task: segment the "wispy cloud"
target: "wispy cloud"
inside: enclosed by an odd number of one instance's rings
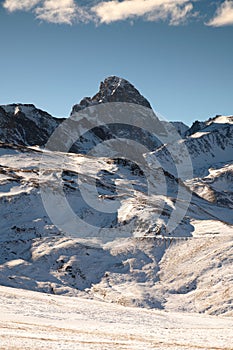
[[[40,20],[53,23],[70,24],[81,22],[94,22],[98,24],[104,23],[109,24],[116,21],[129,20],[131,21],[138,18],[142,18],[147,21],[165,21],[170,25],[178,25],[183,23],[192,17],[197,15],[194,9],[194,4],[202,0],[86,0],[86,5],[76,0],[4,0],[2,4],[4,8],[10,12],[18,11],[29,11],[33,12],[36,18]],[[209,26],[217,27],[227,25],[233,25],[233,0],[219,0],[219,6],[214,17],[205,24]]]
[[[42,2],[40,6],[39,6],[35,9],[35,13],[37,18],[51,23],[59,23],[72,24],[72,22],[75,18],[77,15],[77,11],[78,9],[75,2],[72,0],[47,0],[43,2]]]
[[[3,4],[3,7],[9,11],[9,12],[13,12],[19,10],[29,11],[35,7],[35,6],[41,2],[41,0],[5,0]]]
[[[128,0],[120,1],[114,0],[112,1],[107,1],[101,2],[92,8],[92,10],[101,23],[110,23],[115,21],[124,20],[130,18],[143,17],[150,21],[169,20],[169,23],[173,25],[178,24],[184,21],[190,13],[193,8],[192,3],[188,0]]]
[[[76,21],[88,21],[92,18],[89,14],[84,7],[78,6],[74,0],[4,0],[3,7],[10,12],[19,11],[31,11],[35,14],[36,18],[44,21],[52,23],[65,24],[71,24]]]
[[[207,24],[207,25],[217,27],[225,26],[229,25],[233,25],[233,1],[231,0],[226,0],[221,4],[217,10],[215,15]]]

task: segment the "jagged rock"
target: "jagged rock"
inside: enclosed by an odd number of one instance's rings
[[[1,142],[11,143],[25,146],[32,145],[36,145],[43,146],[47,141],[49,137],[59,124],[62,120],[53,117],[46,112],[36,108],[33,104],[12,104],[0,106],[0,138]]]
[[[86,153],[103,141],[114,139],[120,139],[124,138],[128,140],[132,140],[139,142],[151,151],[161,145],[160,141],[154,133],[151,133],[143,129],[146,122],[147,117],[145,114],[150,112],[150,119],[152,111],[150,103],[145,99],[133,85],[126,80],[115,76],[107,77],[100,85],[99,90],[93,97],[85,97],[80,103],[73,106],[71,113],[71,117],[77,117],[77,120],[81,122],[80,117],[78,113],[88,107],[97,106],[96,110],[95,121],[98,119],[98,106],[102,104],[121,102],[130,104],[129,109],[125,107],[127,115],[125,119],[125,124],[121,123],[114,123],[114,116],[111,115],[117,107],[113,105],[112,110],[110,106],[106,106],[106,111],[110,116],[108,124],[103,126],[95,127],[89,132],[82,136],[82,142],[78,142],[78,147],[81,153]],[[156,134],[165,133],[164,127],[155,114],[152,117],[154,125],[151,129],[156,130]],[[127,122],[128,113],[135,114],[135,119],[142,120],[141,127],[139,128],[134,126]],[[138,105],[146,108],[142,110],[136,106]],[[130,110],[130,108],[134,106],[134,110]],[[108,150],[109,154],[111,154],[111,150]]]
[[[85,108],[90,106],[95,105],[102,103],[113,102],[124,102],[137,104],[151,109],[151,105],[140,93],[133,85],[126,80],[115,76],[107,77],[103,82],[100,83],[100,87],[98,93],[91,98],[86,96],[79,104],[74,105],[72,110],[71,115],[75,112],[77,112]]]
[[[199,122],[201,121],[196,120],[188,130],[187,130],[185,135],[188,136],[190,136],[197,132],[198,132],[203,129],[206,125],[204,122]]]

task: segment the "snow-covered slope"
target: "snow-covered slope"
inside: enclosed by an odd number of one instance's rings
[[[146,159],[148,160],[152,167],[157,168],[157,163],[172,174],[177,176],[177,165],[183,170],[181,177],[186,186],[188,186],[192,192],[212,203],[216,205],[221,216],[225,207],[230,209],[227,216],[232,218],[232,202],[233,196],[232,181],[233,171],[232,167],[233,159],[233,130],[232,117],[219,116],[209,119],[205,122],[201,122],[198,129],[197,121],[190,130],[190,135],[171,144],[166,144],[160,147],[152,153],[145,154]],[[191,161],[192,171],[186,165],[186,159],[183,155],[184,149]],[[201,205],[203,209],[205,205]]]
[[[217,115],[214,117],[210,118],[206,121],[203,122],[195,121],[191,127],[187,130],[186,131],[186,136],[190,136],[198,132],[204,132],[217,129],[219,126],[218,124],[226,125],[227,124],[233,124],[233,116],[229,116]]]
[[[221,207],[194,195],[184,218],[173,232],[167,232],[166,227],[173,211],[177,192],[177,179],[166,173],[169,195],[160,194],[161,186],[157,172],[153,195],[148,197],[145,176],[134,164],[108,158],[94,158],[81,155],[42,151],[38,148],[21,147],[2,144],[0,151],[1,174],[0,181],[1,229],[0,264],[0,284],[15,287],[56,294],[80,295],[84,298],[93,298],[133,306],[153,307],[165,309],[205,312],[213,314],[232,314],[232,307],[230,290],[232,282],[230,268],[232,261],[232,248],[233,220],[230,207]],[[63,189],[65,196],[77,216],[89,224],[89,231],[82,225],[67,233],[57,227],[48,215],[41,198],[41,186],[45,186],[48,193],[58,193]],[[83,194],[80,190],[80,179],[85,180],[85,187],[96,186],[99,210],[89,206],[83,199]],[[112,201],[117,199],[118,209],[113,213],[104,213],[100,211],[101,206]],[[221,279],[225,275],[225,282],[218,290],[222,303],[212,303],[216,290],[217,279]],[[208,291],[205,303],[198,304],[199,296],[206,292],[206,287],[212,275],[216,276],[212,281],[213,285]],[[58,165],[63,161],[62,186],[58,180],[60,170]],[[176,263],[171,279],[170,262],[175,259]],[[64,228],[71,227],[65,225],[69,217],[64,216],[62,223]],[[185,204],[181,202],[176,204],[176,211]],[[200,221],[205,227],[204,232],[200,233]],[[196,269],[198,259],[201,259],[200,268]],[[200,255],[196,254],[198,247],[202,247]],[[183,267],[187,258],[187,270]],[[180,252],[185,252],[180,260]],[[101,245],[91,244],[100,241]],[[183,191],[189,191],[185,186]],[[220,260],[225,262],[220,266]]]
[[[187,150],[192,162],[194,176],[199,176],[208,175],[208,169],[214,166],[219,168],[232,161],[233,157],[233,125],[228,123],[224,124],[213,124],[187,137],[172,144],[164,145],[159,148],[147,156],[151,158],[151,162],[153,163],[153,158],[159,161],[162,167],[175,175],[174,161],[171,157],[171,154],[166,150],[168,149],[173,151],[177,158],[176,163],[182,163],[183,159],[182,149],[184,148]]]
[[[214,350],[232,349],[232,337],[233,319],[193,314],[186,314],[124,307],[117,305],[101,303],[97,301],[47,295],[15,289],[0,287],[0,339],[1,349],[7,350],[24,349],[79,350],[120,349],[137,350],[146,349],[199,350],[197,349]]]
[[[201,197],[206,199],[211,202],[216,203],[220,206],[228,207],[229,208],[233,208],[233,185],[232,187],[233,179],[233,165],[230,163],[221,167],[213,168],[213,167],[209,169],[209,175],[205,176],[202,178],[196,178],[189,181],[190,187],[192,191],[197,193]]]

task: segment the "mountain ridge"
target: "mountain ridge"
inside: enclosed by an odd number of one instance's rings
[[[48,113],[36,107],[32,104],[12,103],[12,104],[0,106],[0,137],[2,141],[9,143],[15,143],[21,145],[36,146],[34,145],[44,146],[47,142],[49,138],[55,130],[66,118],[57,118],[52,116]],[[72,107],[71,113],[71,117],[88,107],[95,106],[106,103],[115,103],[119,102],[140,105],[151,110],[151,106],[147,99],[141,95],[139,91],[129,82],[125,79],[114,76],[110,76],[100,83],[99,91],[91,98],[89,97],[83,98],[80,102]],[[171,134],[173,126],[182,139],[193,135],[205,129],[217,120],[224,117],[220,115],[209,119],[205,122],[196,121],[190,128],[182,122],[167,122],[160,120],[161,129],[164,126]],[[90,142],[90,138],[92,138],[91,142],[93,147],[104,140],[117,137],[116,127],[113,132],[109,126],[105,126],[94,130],[91,136],[87,135],[86,143]],[[85,147],[78,141],[77,145],[72,147],[71,151],[78,153],[86,152]],[[150,142],[151,147],[155,148],[160,144],[152,138]],[[141,134],[137,137],[150,138],[149,134],[143,135]],[[225,118],[226,122],[231,120],[231,116]],[[126,137],[133,136],[126,133],[130,130],[128,130],[125,134]]]

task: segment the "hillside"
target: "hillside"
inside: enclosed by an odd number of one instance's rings
[[[0,148],[0,206],[1,210],[0,285],[59,295],[75,296],[131,306],[160,309],[168,311],[181,311],[231,316],[233,308],[232,300],[233,220],[232,211],[233,201],[232,178],[232,117],[217,116],[204,122],[195,122],[189,130],[183,123],[170,124],[160,120],[152,111],[149,103],[133,85],[121,78],[109,77],[100,86],[99,92],[91,98],[86,98],[74,106],[69,119],[58,120],[32,105],[15,104],[1,107],[0,122],[1,139]]]

